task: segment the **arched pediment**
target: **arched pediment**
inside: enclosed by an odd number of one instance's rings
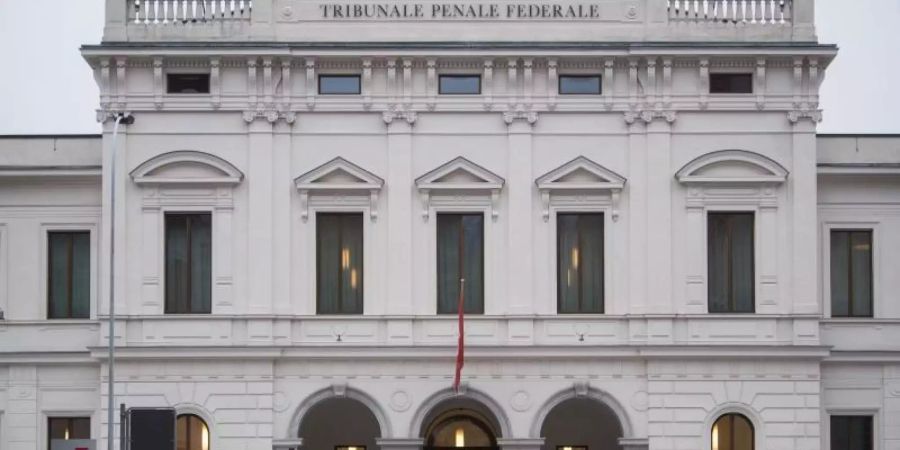
[[[377,219],[377,203],[379,193],[384,184],[384,180],[376,175],[340,157],[337,157],[295,178],[294,183],[300,193],[302,206],[301,213],[303,221],[308,220],[310,196],[317,193],[330,194],[339,194],[345,196],[354,196],[359,197],[361,193],[369,199],[362,199],[367,202],[371,220]]]
[[[788,170],[772,159],[757,153],[741,150],[725,150],[705,154],[691,161],[676,173],[676,178],[683,183],[781,183],[785,181],[788,175]]]
[[[136,167],[130,174],[135,183],[141,185],[178,184],[228,185],[234,185],[240,183],[244,176],[242,172],[229,162],[217,156],[204,152],[183,150],[170,152],[155,156]]]
[[[416,184],[419,189],[476,189],[499,190],[503,185],[505,181],[502,177],[478,165],[463,157],[458,157],[430,171],[416,179]]]

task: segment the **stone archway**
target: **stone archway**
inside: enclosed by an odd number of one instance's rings
[[[609,394],[583,383],[576,383],[573,388],[564,390],[551,397],[540,409],[532,425],[531,435],[536,438],[544,438],[543,450],[553,450],[569,446],[573,448],[586,447],[591,450],[630,450],[636,448],[646,448],[646,439],[634,439],[632,425],[626,411],[618,401]]]
[[[341,384],[337,384],[312,394],[300,404],[291,421],[290,429],[302,443],[302,448],[333,450],[336,446],[359,447],[365,446],[366,449],[377,449],[377,440],[390,436],[390,427],[387,417],[376,401],[363,392]]]
[[[417,413],[413,423],[415,436],[421,437],[424,450],[443,450],[449,448],[475,450],[498,450],[498,440],[503,438],[508,432],[508,422],[497,404],[480,392],[469,390],[463,394],[439,392],[426,401]]]

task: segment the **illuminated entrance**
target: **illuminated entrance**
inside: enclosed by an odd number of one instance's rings
[[[492,450],[497,449],[495,436],[489,425],[475,411],[461,409],[457,410],[450,410],[435,418],[426,434],[426,441],[425,450],[449,450],[453,449],[484,450]]]

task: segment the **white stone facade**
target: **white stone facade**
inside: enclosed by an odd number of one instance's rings
[[[817,136],[819,86],[837,48],[815,41],[812,0],[760,1],[595,0],[596,17],[569,19],[504,17],[476,18],[434,17],[427,2],[421,18],[331,20],[310,0],[255,0],[241,11],[242,2],[108,0],[104,43],[81,49],[100,86],[101,137],[7,138],[0,140],[0,415],[0,449],[45,449],[48,417],[90,416],[92,437],[106,448],[106,364],[110,223],[116,223],[117,400],[129,406],[173,406],[208,422],[213,450],[309,449],[299,429],[317,405],[344,398],[365,406],[377,422],[378,434],[368,450],[421,448],[429,419],[447,405],[472,406],[491,418],[501,449],[542,450],[542,426],[553,408],[571,398],[593,399],[600,412],[595,427],[616,435],[617,449],[711,450],[711,425],[723,413],[741,413],[753,422],[756,449],[829,449],[830,414],[872,414],[876,450],[900,450],[900,303],[893,297],[900,200],[900,138]],[[436,314],[436,213],[444,211],[484,212],[484,314],[467,316],[463,389],[452,392],[457,317]],[[364,307],[361,316],[316,315],[316,212],[364,212]],[[754,212],[755,313],[714,315],[707,310],[706,215],[717,210]],[[164,314],[164,214],[197,210],[212,213],[212,314]],[[556,214],[570,211],[604,213],[605,314],[557,314]],[[874,235],[874,318],[830,318],[828,230],[869,227]],[[47,231],[89,230],[91,246],[91,318],[47,320]],[[210,94],[167,94],[164,80],[169,73],[209,73]],[[710,73],[753,73],[753,94],[709,94]],[[561,95],[557,88],[560,75],[601,74],[602,96]],[[439,95],[438,76],[447,73],[481,75],[480,95]],[[317,75],[360,74],[360,95],[318,95]],[[119,128],[115,180],[111,175],[113,117],[131,113],[136,123]],[[685,8],[742,5],[724,20],[721,12]],[[111,183],[117,190],[115,217],[110,216]],[[364,433],[348,418],[347,436]]]

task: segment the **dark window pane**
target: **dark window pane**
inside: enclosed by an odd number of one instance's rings
[[[211,215],[207,213],[188,214],[175,213],[166,215],[166,266],[165,270],[166,294],[166,313],[186,314],[211,312],[211,266],[212,260]]]
[[[48,237],[48,305],[48,317],[52,319],[57,318],[89,318],[90,312],[90,233],[86,231],[67,232],[49,232]]]
[[[754,213],[709,213],[708,218],[708,306],[710,312],[743,313],[753,312],[755,308],[754,288],[755,284],[754,263]]]
[[[559,79],[559,93],[564,95],[569,94],[596,95],[601,95],[601,77],[598,75],[562,75]]]
[[[91,439],[90,426],[90,418],[82,417],[50,417],[48,420],[48,448],[50,448],[52,441],[59,439],[64,440],[87,439]]]
[[[318,213],[317,218],[317,314],[363,314],[363,215],[359,213]]]
[[[437,214],[437,252],[438,314],[454,314],[458,312],[460,278],[465,278],[464,309],[466,313],[480,314],[484,313],[483,296],[484,289],[483,264],[484,241],[483,234],[483,214]]]
[[[171,73],[167,75],[167,92],[173,94],[197,94],[199,93],[206,94],[210,92],[210,74],[175,74]]]
[[[716,74],[710,74],[710,93],[722,93],[749,94],[753,92],[753,79],[752,74],[734,73],[718,73]]]
[[[711,448],[718,450],[754,450],[755,441],[754,430],[752,424],[745,416],[738,414],[726,414],[719,417],[715,422],[711,430]]]
[[[872,278],[872,230],[831,230],[831,284],[832,317],[872,317],[873,313]]]
[[[466,94],[480,94],[481,90],[481,77],[478,75],[441,75],[439,78],[439,94],[451,94],[455,95]]]
[[[831,450],[873,450],[873,420],[871,416],[831,416],[830,421],[830,432]]]
[[[360,78],[359,75],[319,75],[319,94],[332,95],[353,95],[360,94],[361,90]]]
[[[195,415],[187,414],[183,415],[179,415],[176,422],[176,450],[211,450],[210,443],[209,433],[207,425],[201,418]]]
[[[558,269],[557,279],[558,283],[558,312],[563,313],[604,313],[604,267],[603,214],[557,214],[558,241],[557,245]]]

